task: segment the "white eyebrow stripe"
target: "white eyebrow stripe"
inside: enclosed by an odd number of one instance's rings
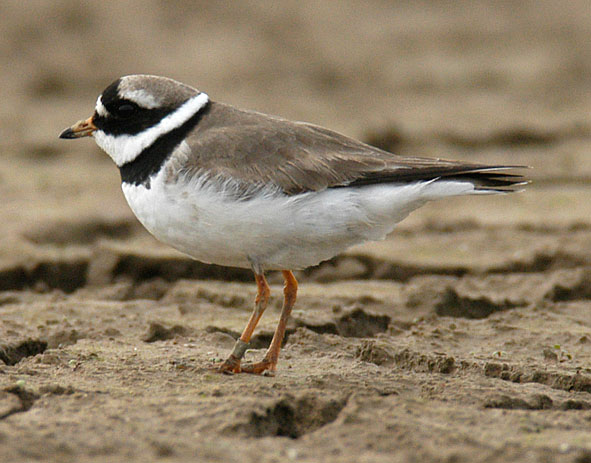
[[[129,100],[146,109],[153,109],[160,106],[159,102],[158,102],[154,96],[143,89],[139,89],[135,90],[125,91],[122,93],[118,93],[121,98]]]
[[[108,113],[109,114],[107,110],[103,104],[101,99],[102,95],[100,95],[97,99],[96,105],[95,108],[96,112],[102,117],[107,117]]]
[[[209,96],[205,93],[201,93],[191,98],[173,112],[166,116],[157,124],[141,132],[134,135],[122,134],[124,135],[115,135],[107,134],[101,130],[97,130],[93,133],[96,142],[103,150],[107,152],[119,167],[134,160],[141,152],[156,141],[161,136],[179,127],[196,114],[209,103]]]

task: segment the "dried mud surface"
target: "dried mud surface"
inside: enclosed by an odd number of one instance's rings
[[[239,2],[230,9],[221,2],[3,2],[0,6],[0,131],[0,461],[230,461],[423,462],[591,461],[591,111],[591,36],[587,2],[395,2],[317,2],[311,1]],[[139,226],[123,200],[115,167],[90,141],[68,143],[55,139],[61,129],[89,113],[98,92],[118,75],[134,72],[166,74],[196,85],[226,102],[323,124],[399,153],[531,166],[532,184],[520,195],[460,199],[428,205],[408,218],[387,240],[354,248],[333,260],[299,273],[300,291],[276,376],[220,375],[210,369],[227,355],[249,316],[256,289],[250,272],[198,264],[155,241]],[[280,313],[280,276],[270,274],[273,298],[245,358],[254,361],[263,355]]]

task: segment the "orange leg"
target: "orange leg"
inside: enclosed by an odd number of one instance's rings
[[[279,322],[270,345],[262,361],[257,363],[242,366],[241,371],[246,373],[261,374],[265,372],[272,375],[275,371],[288,320],[296,300],[298,285],[296,279],[291,271],[282,271],[285,282],[284,289],[284,302]]]
[[[240,362],[247,348],[255,328],[263,314],[267,306],[270,295],[270,289],[263,274],[259,274],[255,273],[255,278],[257,285],[257,295],[255,301],[255,307],[245,328],[241,336],[236,342],[231,354],[219,368],[219,372],[232,373],[237,373],[241,372]]]

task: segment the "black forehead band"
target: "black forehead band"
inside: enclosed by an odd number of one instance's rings
[[[101,96],[101,100],[104,106],[110,103],[121,99],[118,94],[118,89],[121,79],[117,79],[117,80],[107,87],[103,92]]]
[[[162,119],[175,110],[178,107],[163,107],[148,109],[139,107],[135,102],[124,99],[119,96],[118,90],[121,79],[118,79],[106,88],[101,95],[101,101],[109,113],[106,117],[102,116],[95,112],[93,119],[94,125],[99,129],[110,135],[134,135],[155,125]],[[123,104],[131,104],[137,108],[137,113],[132,118],[126,119],[118,118],[114,115],[116,107]]]

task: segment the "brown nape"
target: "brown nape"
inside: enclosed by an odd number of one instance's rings
[[[270,289],[263,275],[254,273],[258,289],[255,301],[255,307],[247,324],[241,336],[237,341],[231,354],[217,370],[223,373],[232,373],[273,374],[275,371],[288,320],[296,301],[298,285],[292,271],[282,271],[285,282],[284,289],[284,302],[279,322],[270,345],[262,361],[253,364],[241,365],[241,360],[247,348],[255,328],[267,305],[270,294]]]

